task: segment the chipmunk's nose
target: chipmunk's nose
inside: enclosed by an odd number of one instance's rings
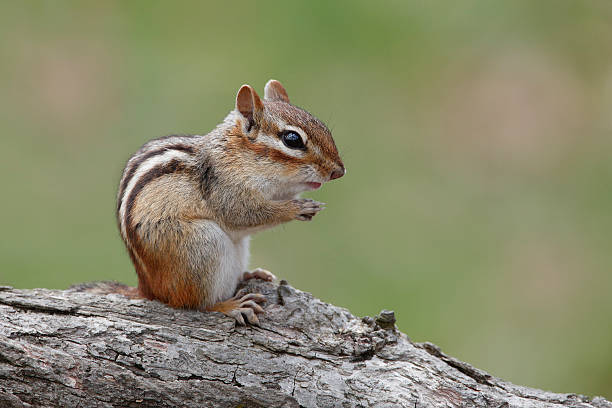
[[[330,180],[338,179],[339,178],[343,176],[346,172],[345,168],[343,166],[332,171],[331,175],[330,176]]]

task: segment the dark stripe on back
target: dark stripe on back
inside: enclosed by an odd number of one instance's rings
[[[207,155],[198,160],[198,166],[196,170],[199,175],[199,181],[200,189],[202,193],[204,199],[208,198],[213,187],[217,182],[217,175],[215,172],[213,163]]]
[[[125,224],[126,233],[132,245],[137,246],[137,239],[135,229],[131,227],[132,216],[131,212],[135,202],[135,200],[142,189],[150,182],[162,176],[180,171],[185,168],[184,162],[174,159],[167,163],[156,166],[151,169],[140,178],[130,193],[126,201]]]
[[[126,188],[130,181],[133,177],[138,168],[142,163],[150,158],[155,156],[160,155],[168,151],[173,150],[182,151],[190,154],[194,154],[194,147],[189,145],[181,144],[167,146],[147,152],[132,163],[131,163],[130,167],[123,178],[121,180],[117,206],[117,212],[119,212],[123,198],[124,193]]]

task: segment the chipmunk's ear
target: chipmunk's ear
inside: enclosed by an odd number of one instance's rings
[[[279,81],[271,79],[266,83],[264,91],[264,100],[276,100],[284,102],[289,104],[289,98],[287,93],[284,87]]]
[[[264,106],[260,98],[254,89],[248,85],[243,85],[239,90],[236,99],[236,108],[240,113],[244,117],[247,119],[247,131],[249,131],[252,126],[260,121],[263,115]]]

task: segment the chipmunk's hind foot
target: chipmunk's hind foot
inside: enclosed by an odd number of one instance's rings
[[[230,299],[218,303],[206,309],[209,311],[217,311],[235,319],[240,325],[245,325],[244,316],[250,324],[259,325],[259,321],[257,314],[263,313],[264,309],[258,304],[267,301],[264,295],[256,293],[251,293],[243,295],[239,292],[237,295]]]

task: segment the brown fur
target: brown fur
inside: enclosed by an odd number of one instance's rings
[[[213,305],[211,299],[219,299],[211,292],[215,273],[219,273],[220,253],[213,251],[215,243],[208,243],[203,225],[213,224],[235,242],[255,231],[295,219],[304,214],[299,211],[313,210],[298,200],[292,200],[295,193],[278,193],[285,183],[298,183],[315,169],[323,180],[327,180],[332,171],[343,167],[330,131],[324,124],[305,111],[290,104],[285,89],[276,81],[270,81],[266,87],[267,99],[261,100],[251,86],[243,86],[237,95],[235,111],[220,126],[208,135],[154,140],[144,145],[128,163],[119,187],[118,212],[124,210],[124,220],[119,220],[125,231],[124,239],[138,276],[140,294],[149,299],[157,299],[174,307],[205,308],[226,313],[238,307],[239,302],[232,299]],[[283,123],[301,128],[307,133],[306,149],[295,157],[257,140],[262,134],[272,137],[281,137]],[[168,159],[141,175],[126,197],[126,190],[141,166],[151,159],[170,151],[182,152],[168,155]],[[273,189],[264,194],[268,186],[264,183],[272,183]]]
[[[225,314],[240,307],[241,301],[237,299],[229,299],[224,301],[216,303],[216,304],[206,308],[207,311],[213,311],[220,312]]]
[[[200,218],[206,214],[190,176],[182,174],[185,170],[182,164],[173,161],[165,165],[154,168],[148,173],[144,175],[128,197],[126,213],[126,228],[131,246],[131,257],[141,261],[134,263],[139,277],[139,289],[144,297],[151,299],[158,299],[175,307],[198,308],[205,294],[204,286],[199,277],[191,273],[185,262],[186,257],[185,248],[181,245],[182,237],[189,234],[189,219]],[[159,234],[159,224],[167,223],[168,227],[161,229],[163,235]],[[189,200],[184,193],[189,193],[194,196]]]
[[[236,138],[231,138],[228,142],[228,147],[238,152],[249,150],[259,157],[265,157],[275,162],[281,163],[285,165],[294,166],[299,166],[307,163],[307,158],[298,158],[290,156],[279,150],[273,149],[263,144],[260,144],[255,141],[252,141],[245,137],[238,137]]]
[[[312,143],[316,144],[323,153],[330,159],[342,164],[336,146],[329,129],[318,119],[302,109],[293,105],[287,103],[275,101],[266,101],[265,104],[267,114],[272,117],[278,117],[288,124],[296,126],[308,130],[308,135]]]
[[[122,197],[124,193],[127,186],[134,175],[140,164],[141,164],[148,159],[157,155],[163,154],[165,152],[169,150],[177,150],[192,153],[194,152],[194,147],[183,144],[176,144],[169,146],[165,146],[148,152],[140,157],[136,160],[129,164],[124,176],[122,179],[120,184],[119,197]],[[121,202],[119,199],[118,206],[120,206]]]
[[[228,148],[236,152],[252,151],[257,157],[264,157],[275,163],[280,163],[286,166],[291,170],[308,163],[315,165],[321,173],[331,173],[333,169],[328,162],[343,166],[330,131],[324,124],[304,110],[282,101],[264,101],[264,120],[254,124],[254,128],[247,134],[243,131],[244,127],[243,123],[239,121],[229,134]],[[319,157],[311,150],[302,158],[290,156],[279,150],[270,148],[263,144],[257,143],[257,136],[260,132],[271,135],[279,135],[282,129],[277,126],[277,118],[286,123],[304,129],[308,129],[309,143],[317,145],[324,157]]]

